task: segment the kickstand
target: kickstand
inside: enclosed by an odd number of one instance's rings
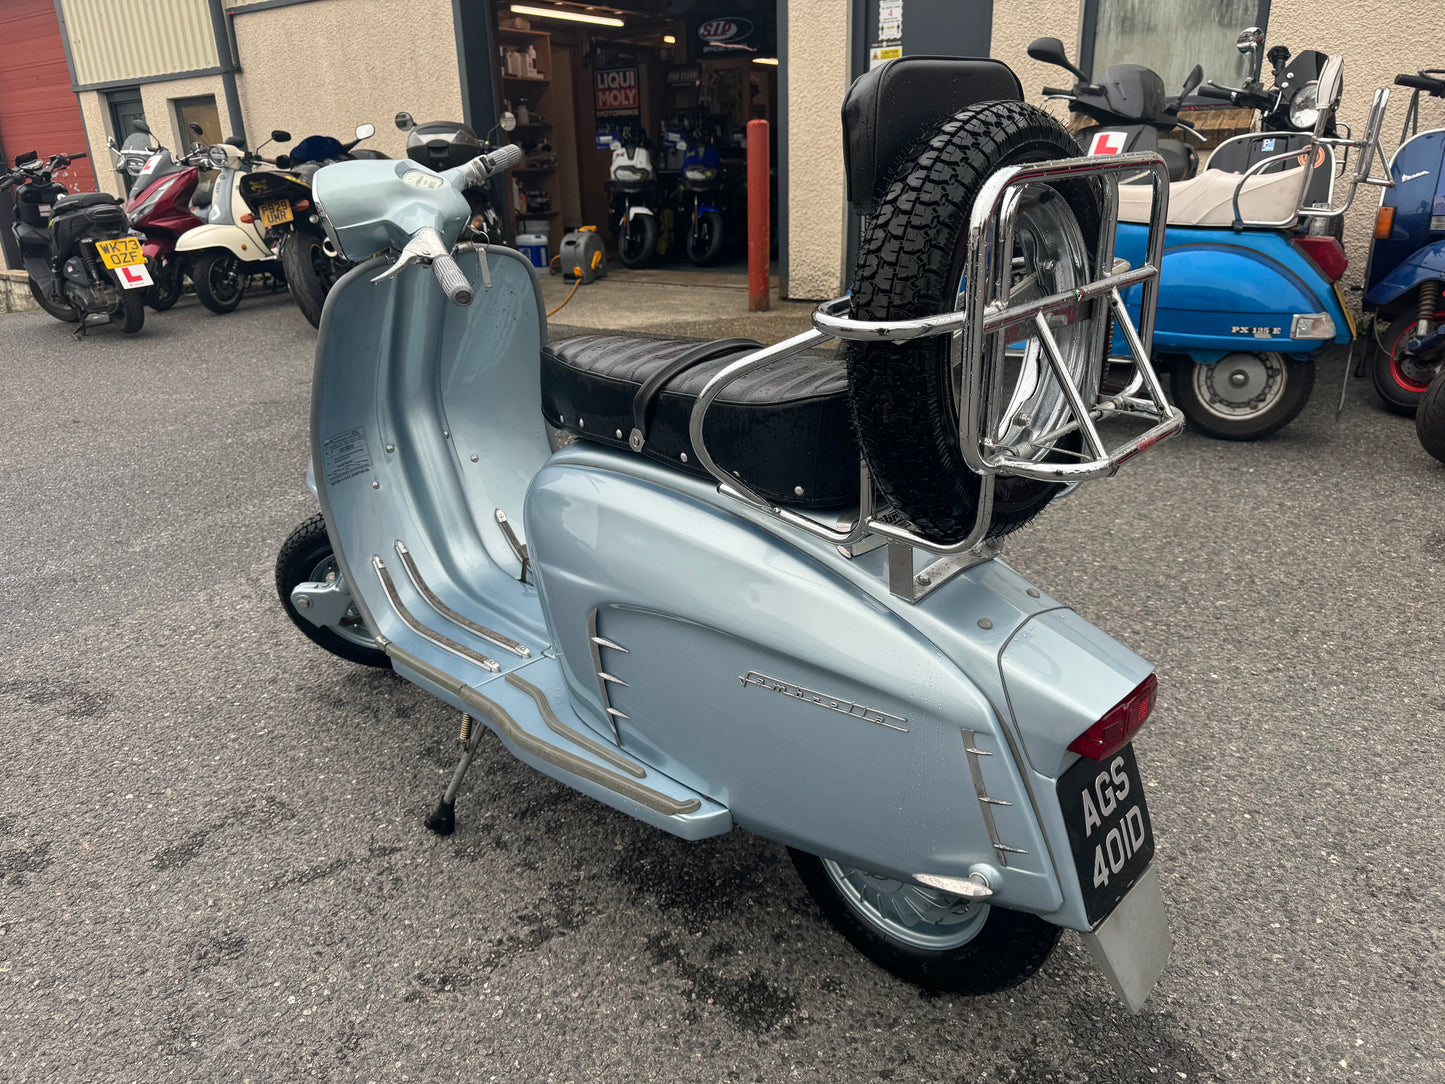
[[[455,827],[455,801],[463,780],[475,756],[486,730],[485,726],[478,725],[469,714],[463,713],[459,741],[462,747],[462,755],[449,784],[440,799],[436,808],[427,816],[425,823],[427,828],[438,835],[447,836],[453,834]]]

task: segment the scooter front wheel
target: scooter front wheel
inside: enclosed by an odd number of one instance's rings
[[[1423,448],[1436,459],[1445,464],[1445,373],[1436,376],[1422,398],[1415,419],[1417,435]]]
[[[1415,414],[1427,389],[1445,361],[1445,348],[1438,348],[1422,356],[1409,352],[1409,343],[1417,332],[1418,315],[1414,308],[1400,314],[1391,322],[1374,354],[1371,375],[1376,389],[1387,409],[1406,416]],[[1437,311],[1434,316],[1436,327],[1445,321],[1445,311]]]
[[[313,624],[300,614],[291,598],[291,591],[300,584],[310,582],[332,583],[339,574],[339,567],[322,516],[318,513],[295,528],[284,542],[278,555],[275,575],[277,592],[283,608],[296,626],[315,643],[333,654],[358,664],[381,668],[390,668],[390,660],[357,614],[354,623],[323,627]]]
[[[1214,438],[1233,440],[1255,440],[1273,433],[1292,421],[1304,407],[1312,390],[1315,372],[1312,358],[1270,352],[1234,353],[1208,365],[1181,358],[1174,363],[1171,375],[1173,398],[1194,429]]]
[[[631,216],[624,221],[618,241],[618,254],[620,262],[627,268],[641,268],[651,262],[657,248],[658,228],[654,216],[650,214],[640,214]]]
[[[790,855],[805,886],[828,921],[867,957],[899,978],[929,989],[968,995],[990,994],[1016,986],[1035,973],[1051,953],[1062,931],[1035,916],[969,900],[930,887],[867,872],[790,848]]]

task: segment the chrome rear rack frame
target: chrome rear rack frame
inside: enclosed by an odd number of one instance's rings
[[[1009,167],[992,173],[976,198],[969,223],[965,289],[957,310],[907,320],[869,321],[848,318],[849,296],[826,301],[814,311],[811,330],[738,358],[714,375],[700,392],[690,416],[689,437],[699,462],[718,483],[718,492],[839,547],[853,547],[867,536],[889,542],[889,587],[896,596],[916,602],[957,573],[999,554],[998,542],[986,539],[993,512],[994,479],[1001,474],[1069,484],[1113,475],[1123,463],[1183,428],[1183,414],[1169,405],[1150,359],[1168,200],[1168,171],[1158,154],[1136,153],[1107,157],[1065,159]],[[894,342],[951,335],[955,354],[966,360],[958,421],[961,450],[967,466],[981,477],[973,528],[959,542],[940,543],[884,518],[877,507],[870,470],[860,450],[858,511],[851,523],[832,525],[771,502],[717,464],[705,444],[704,429],[708,409],[730,383],[753,370],[796,355],[831,340]],[[1093,267],[1110,269],[1075,289],[1009,306],[1015,228],[1025,186],[1098,177],[1103,186],[1103,210]],[[1028,456],[1029,448],[1009,448],[992,441],[1001,407],[1002,369],[1011,334],[1037,334],[1044,372],[1060,385],[1072,418],[1038,440],[1039,444],[1079,430],[1086,449],[1078,462],[1044,463]],[[1152,204],[1145,262],[1135,269],[1114,256],[1119,182],[1143,175],[1152,186]],[[1092,371],[1092,387],[1081,389],[1070,378],[1048,319],[1089,314],[1092,353],[1101,360]],[[1147,431],[1108,450],[1095,423],[1109,417],[1134,417],[1154,423]],[[1098,391],[1105,360],[1134,364],[1134,375],[1123,391],[1107,396]],[[1112,343],[1105,340],[1111,317],[1123,335],[1129,357],[1110,358]],[[1135,286],[1141,288],[1140,317],[1136,328],[1123,301],[1123,291]],[[938,558],[923,569],[916,569],[915,550]]]

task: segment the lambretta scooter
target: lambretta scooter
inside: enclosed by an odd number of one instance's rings
[[[1073,483],[1107,476],[1183,426],[1148,362],[1168,178],[1157,154],[1084,159],[1059,123],[1023,101],[1017,77],[998,61],[904,57],[862,75],[844,103],[849,198],[867,222],[852,294],[819,307],[813,329],[776,345],[588,336],[549,344],[536,272],[515,250],[453,245],[471,213],[462,191],[521,161],[513,146],[439,173],[412,161],[351,161],[319,170],[312,191],[332,245],[357,262],[325,301],[313,385],[311,454],[321,515],[294,531],[278,558],[277,583],[285,610],[315,642],[346,658],[386,666],[464,713],[461,761],[428,825],[452,832],[456,795],[486,729],[524,762],[611,807],[688,840],[743,828],[785,843],[819,908],[861,951],[896,975],[931,988],[983,994],[1022,982],[1044,962],[1065,927],[1080,932],[1123,1000],[1136,1012],[1160,975],[1171,946],[1133,738],[1154,703],[1153,667],[998,560],[1000,539]],[[1148,172],[1156,225],[1138,267],[1113,258],[1119,178]],[[1099,394],[1111,318],[1123,329],[1134,376],[1117,395]],[[1120,291],[1142,287],[1137,328]],[[846,359],[814,351],[833,337],[847,341]],[[932,131],[931,144],[909,154],[914,134]],[[553,451],[556,430],[578,439]]]

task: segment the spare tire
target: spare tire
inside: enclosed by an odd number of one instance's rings
[[[956,309],[966,269],[969,219],[973,204],[987,178],[1000,168],[1028,162],[1079,157],[1079,147],[1060,123],[1038,108],[1014,100],[981,103],[957,113],[914,147],[892,174],[878,212],[865,222],[852,288],[850,316],[871,321],[915,318]],[[956,373],[950,335],[896,342],[849,342],[847,356],[852,411],[862,449],[879,490],[932,542],[953,543],[966,537],[975,524],[981,478],[966,465],[959,442],[960,369]],[[1026,188],[1016,231],[1013,300],[1066,290],[1093,278],[1101,215],[1100,185],[1089,179]],[[999,418],[1005,419],[994,438],[1019,447],[1060,420],[1062,394],[1053,378],[1034,384],[1033,400],[1024,384],[1037,367],[1014,365],[1021,377]],[[998,475],[987,537],[999,537],[1031,520],[1064,486],[1058,483]],[[1082,385],[1096,379],[1106,357],[1083,320],[1054,330],[1066,363]],[[1029,453],[1035,461],[1060,461],[1081,446],[1077,431]],[[1045,406],[1033,417],[1021,404]]]

